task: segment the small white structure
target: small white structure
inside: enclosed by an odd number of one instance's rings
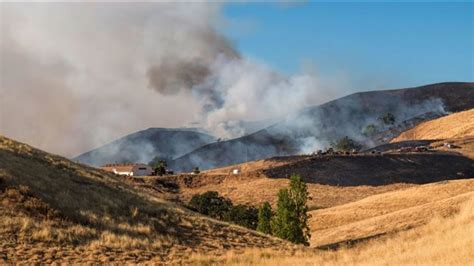
[[[101,168],[101,169],[112,172],[119,175],[130,176],[149,176],[152,174],[153,170],[149,165],[143,164],[108,164],[102,167]]]
[[[240,169],[233,169],[232,173],[235,175],[236,175],[240,173]]]

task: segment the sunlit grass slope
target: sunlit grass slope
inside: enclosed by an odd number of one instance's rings
[[[64,158],[46,153],[4,137],[0,138],[0,264],[21,262],[34,263],[48,263],[60,261],[73,263],[106,261],[127,262],[178,262],[193,252],[216,255],[231,249],[254,247],[286,248],[286,242],[239,227],[216,221],[199,215],[157,197],[153,194],[133,188],[120,177],[92,168],[72,162]]]

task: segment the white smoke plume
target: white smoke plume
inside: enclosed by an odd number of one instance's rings
[[[91,149],[131,132],[154,126],[177,127],[197,121],[217,136],[226,137],[235,137],[244,133],[239,121],[246,120],[252,121],[269,119],[293,112],[307,105],[318,103],[339,95],[335,90],[332,94],[325,90],[324,98],[317,92],[322,83],[312,75],[303,74],[291,77],[285,77],[264,64],[254,59],[243,58],[216,29],[225,26],[225,19],[220,14],[221,6],[217,4],[112,3],[39,3],[29,4],[1,3],[0,84],[0,133],[63,155],[72,156]]]

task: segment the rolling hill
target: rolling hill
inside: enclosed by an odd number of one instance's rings
[[[316,246],[328,246],[349,241],[357,241],[405,230],[426,224],[437,216],[448,217],[459,211],[460,206],[467,201],[474,200],[474,179],[463,179],[433,183],[375,195],[353,202],[331,208],[316,210],[311,212],[312,216],[310,223],[311,228],[314,228],[313,233],[312,244]]]
[[[256,232],[201,216],[175,204],[162,199],[159,194],[137,189],[122,178],[106,172],[70,161],[64,158],[41,151],[27,145],[0,136],[0,217],[0,263],[50,263],[55,262],[80,263],[114,262],[119,264],[144,262],[161,263],[178,263],[194,252],[219,255],[229,249],[242,249],[248,247],[291,248],[292,246],[281,240],[260,234]]]
[[[424,122],[411,129],[404,132],[390,142],[396,142],[410,140],[431,140],[446,139],[468,137],[474,137],[474,109],[464,111],[455,113],[436,119]]]
[[[176,191],[184,200],[195,193],[212,190],[231,198],[236,203],[247,203],[257,205],[266,200],[274,204],[277,190],[287,185],[287,173],[300,173],[308,183],[308,189],[313,199],[309,203],[311,212],[312,246],[319,249],[296,247],[285,242],[256,232],[201,216],[165,199],[159,190],[148,190],[139,185],[140,179],[133,181],[44,152],[4,137],[0,138],[0,263],[50,263],[54,262],[79,263],[111,262],[118,263],[190,263],[210,265],[259,263],[269,265],[279,265],[291,262],[295,265],[318,261],[331,265],[346,263],[365,264],[373,254],[384,254],[384,258],[405,263],[420,261],[422,251],[435,262],[467,262],[474,254],[467,248],[473,241],[465,236],[473,228],[472,207],[474,200],[474,179],[469,179],[474,169],[472,160],[454,153],[436,152],[413,154],[390,154],[384,155],[362,154],[351,156],[301,156],[279,157],[206,171],[198,175],[179,175],[153,178],[173,180],[180,188]],[[443,260],[438,258],[423,247],[430,241],[442,245]],[[391,250],[409,249],[413,256],[399,256]],[[236,175],[231,172],[236,167],[242,171]],[[460,179],[426,184],[443,179]],[[448,241],[445,237],[456,237],[455,241]],[[338,182],[327,182],[330,178]]]
[[[345,246],[333,251],[307,250],[296,253],[292,251],[284,252],[277,252],[267,249],[250,249],[242,253],[234,253],[230,252],[226,255],[218,258],[207,255],[200,255],[191,257],[191,263],[203,265],[333,265],[471,265],[474,258],[474,239],[472,235],[474,228],[474,198],[471,181],[459,180],[441,184],[437,183],[397,192],[378,195],[355,204],[320,211],[334,214],[336,219],[330,221],[339,222],[344,221],[351,223],[343,216],[354,217],[353,213],[371,216],[378,214],[374,217],[354,223],[345,230],[337,230],[333,232],[349,239],[360,237],[359,232],[385,232],[385,235],[367,239],[362,242],[348,241]],[[324,230],[314,232],[314,239],[318,242],[317,238]],[[420,193],[424,198],[420,201],[416,194]],[[345,208],[347,209],[337,216],[336,212]],[[385,204],[389,205],[388,210],[383,210]],[[464,188],[464,195],[462,190],[457,190],[458,186]],[[384,196],[388,196],[387,200],[382,200]]]
[[[207,144],[189,153],[175,159],[170,164],[173,169],[179,171],[189,171],[197,166],[203,169],[213,168],[276,156],[313,152],[317,149],[327,147],[332,142],[344,136],[348,136],[362,144],[367,148],[386,143],[402,132],[424,121],[440,117],[449,112],[456,112],[474,108],[474,83],[451,82],[428,85],[414,88],[356,93],[318,106],[307,108],[285,118],[271,126],[252,134],[231,140]],[[389,112],[395,115],[395,125],[381,124],[379,117]],[[369,137],[363,134],[364,129],[369,125],[375,125],[376,133]]]
[[[209,143],[213,142],[217,139],[209,135],[201,132],[195,129],[185,129],[151,128],[131,134],[98,148],[75,157],[73,160],[86,164],[96,166],[100,166],[109,163],[124,163],[128,162],[139,163],[147,163],[157,156],[160,157],[170,159],[180,156],[192,151],[197,148]]]
[[[258,205],[266,201],[275,204],[278,190],[288,185],[288,177],[293,174],[299,174],[308,185],[308,189],[313,196],[308,206],[312,209],[332,207],[361,199],[368,196],[418,185],[446,180],[470,178],[474,176],[474,160],[452,152],[440,151],[436,152],[415,153],[375,154],[308,156],[295,156],[277,157],[209,170],[196,175],[183,174],[161,178],[178,184],[180,198],[186,202],[195,194],[207,191],[216,191],[229,198],[234,202]],[[240,174],[233,174],[233,169],[239,169]]]

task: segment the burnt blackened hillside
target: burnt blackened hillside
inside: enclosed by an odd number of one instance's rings
[[[176,171],[190,171],[194,166],[203,169],[218,167],[275,156],[302,153],[309,153],[317,149],[328,147],[331,143],[342,137],[347,136],[362,144],[365,149],[382,144],[389,141],[391,136],[401,132],[421,122],[445,115],[449,113],[474,108],[474,83],[451,82],[428,85],[414,88],[356,93],[321,105],[307,108],[293,115],[287,117],[267,128],[243,137],[222,142],[206,145],[174,160],[171,164]],[[389,112],[394,114],[396,119],[394,125],[380,125],[379,117]],[[364,128],[371,124],[376,125],[378,132],[372,136],[363,135]]]
[[[215,141],[215,137],[190,129],[177,129],[155,128],[151,128],[146,130],[140,131],[126,136],[101,147],[85,153],[74,158],[75,161],[91,165],[98,166],[108,163],[117,163],[134,162],[149,163],[155,156],[166,158],[175,158],[190,152],[202,146]]]

